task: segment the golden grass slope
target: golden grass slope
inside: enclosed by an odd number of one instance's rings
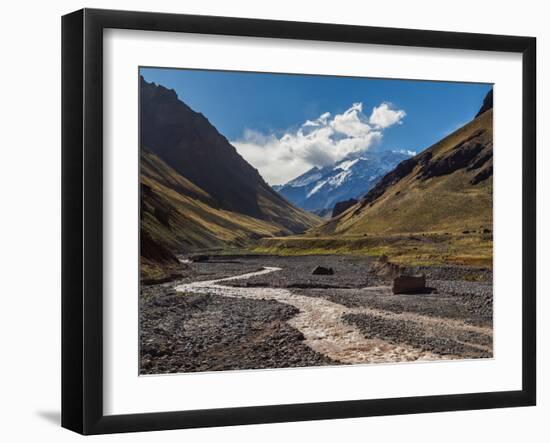
[[[488,233],[473,232],[466,234],[428,234],[360,235],[342,235],[334,236],[308,235],[261,239],[252,251],[256,253],[275,254],[287,256],[304,255],[364,255],[376,257],[383,255],[390,257],[392,262],[410,265],[434,265],[451,264],[475,266],[492,267],[492,235]]]
[[[175,252],[184,252],[205,249],[225,248],[229,246],[238,247],[245,247],[251,239],[291,234],[290,230],[273,222],[262,220],[216,207],[213,199],[203,190],[179,174],[156,156],[145,149],[141,149],[141,230],[149,235],[153,240]],[[312,226],[318,219],[292,207],[289,216],[294,216],[307,226]],[[276,219],[283,216],[279,207],[270,207],[270,201],[260,196],[260,205],[264,205],[266,211],[271,211]]]
[[[332,220],[310,231],[314,235],[342,235],[353,236],[367,234],[396,234],[425,232],[438,233],[461,233],[465,231],[482,231],[486,229],[492,230],[493,212],[492,207],[493,201],[492,197],[493,185],[492,176],[474,185],[470,183],[477,172],[466,168],[459,169],[449,174],[423,179],[419,177],[422,165],[416,165],[409,174],[386,188],[381,196],[368,203],[360,202]],[[481,141],[492,146],[492,109],[480,116],[434,145],[418,156],[431,151],[431,162],[448,154],[462,142],[475,134],[479,130],[484,130]]]
[[[290,255],[335,254],[367,255],[374,256],[387,255],[393,262],[412,265],[432,265],[451,264],[492,267],[493,253],[492,225],[493,219],[493,187],[492,172],[484,180],[474,180],[481,171],[492,171],[492,109],[491,109],[418,155],[411,170],[403,168],[404,172],[396,173],[399,166],[389,174],[361,201],[338,216],[310,230],[304,235],[262,239],[254,250],[259,253]],[[424,166],[429,162],[419,160],[421,155],[433,162],[448,158],[471,139],[483,146],[482,150],[469,166],[426,178]],[[486,155],[487,161],[480,162],[481,155]]]

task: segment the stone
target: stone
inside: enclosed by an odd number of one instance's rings
[[[426,280],[425,275],[421,275],[409,276],[402,275],[394,278],[393,282],[392,291],[395,295],[396,294],[419,293],[427,291],[426,286]]]
[[[313,269],[312,274],[313,275],[333,275],[334,273],[333,269],[321,266],[317,266]]]

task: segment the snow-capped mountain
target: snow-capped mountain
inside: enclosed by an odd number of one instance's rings
[[[275,190],[297,206],[310,211],[317,211],[325,209],[330,209],[339,201],[361,197],[371,189],[383,175],[390,171],[399,163],[414,154],[401,151],[376,151],[372,150],[358,155],[349,156],[333,165],[321,168],[315,167],[298,177],[283,185],[274,186]]]

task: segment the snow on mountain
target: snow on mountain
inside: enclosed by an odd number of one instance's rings
[[[306,186],[322,178],[322,174],[315,172],[320,170],[316,167],[309,171],[307,176],[303,175],[298,177],[287,184],[291,186],[296,187]]]
[[[397,164],[411,156],[412,152],[402,151],[373,151],[350,156],[332,165],[321,168],[315,167],[298,177],[283,185],[274,186],[275,190],[297,206],[310,211],[316,211],[330,209],[339,201],[355,198],[359,198],[368,192],[377,182],[381,177],[394,168]]]
[[[334,170],[339,169],[341,169],[345,171],[349,170],[354,165],[361,160],[367,160],[363,157],[362,157],[352,160],[342,161],[338,163],[334,166]]]
[[[322,181],[317,182],[311,191],[308,192],[307,196],[308,198],[319,191],[327,182],[326,180],[322,180]]]

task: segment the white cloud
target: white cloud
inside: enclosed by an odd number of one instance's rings
[[[326,111],[318,119],[305,121],[299,129],[287,132],[281,138],[272,134],[268,135],[252,130],[246,130],[242,139],[231,142],[245,159],[257,169],[266,181],[272,185],[285,183],[315,166],[320,167],[330,165],[341,160],[350,154],[364,152],[382,139],[384,129],[400,121],[405,115],[405,111],[392,109],[386,102],[375,108],[369,119],[362,113],[362,103],[355,103],[342,114],[333,115]]]
[[[313,121],[309,120],[308,120],[301,126],[305,127],[310,126],[317,127],[326,125],[329,118],[330,118],[331,114],[330,112],[327,112],[322,114],[319,118]]]
[[[369,123],[378,128],[386,128],[391,126],[395,124],[400,124],[402,119],[406,116],[405,111],[401,110],[393,109],[390,103],[385,102],[379,106],[373,108],[371,115],[369,119]]]
[[[413,157],[411,156],[415,156],[417,153],[417,151],[405,149],[400,149],[398,150],[394,150],[394,152],[395,152],[407,155]]]

